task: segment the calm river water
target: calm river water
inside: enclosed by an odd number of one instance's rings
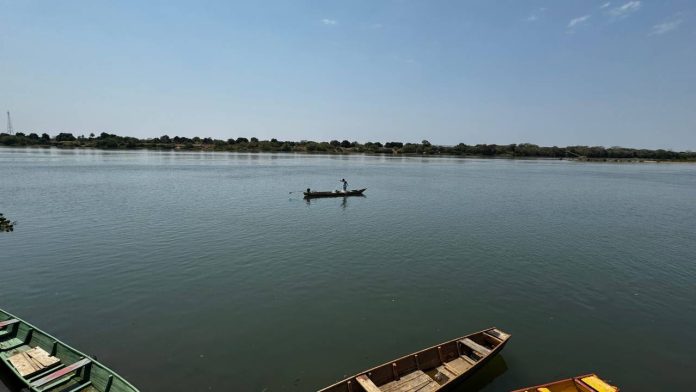
[[[1,148],[0,153],[0,212],[18,222],[13,233],[0,233],[0,307],[23,318],[107,364],[145,391],[313,391],[358,371],[433,344],[494,325],[514,336],[501,355],[457,391],[500,391],[594,371],[627,391],[692,390],[696,354],[696,164],[601,164],[554,161],[394,158],[390,157],[104,151]],[[354,188],[368,187],[365,198],[323,199],[306,203],[297,192],[308,187],[321,190],[336,189],[344,176]],[[17,391],[16,383],[3,372],[6,387]]]

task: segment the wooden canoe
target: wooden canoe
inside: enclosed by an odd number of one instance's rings
[[[318,392],[406,392],[416,391],[423,392],[444,391],[464,380],[481,367],[490,359],[500,352],[511,336],[495,328],[485,330],[448,341],[443,343],[394,360],[376,367],[357,374],[321,390]]]
[[[136,392],[139,390],[114,372],[94,359],[80,352],[30,324],[0,309],[0,360],[10,370],[33,392],[81,391],[86,392]]]
[[[581,376],[575,377],[557,381],[551,383],[520,389],[512,392],[618,392],[619,388],[611,385],[594,374],[588,374]]]
[[[313,198],[339,197],[356,196],[362,196],[366,188],[361,189],[344,191],[338,191],[340,190],[324,192],[317,191],[303,192],[304,198],[308,199]]]

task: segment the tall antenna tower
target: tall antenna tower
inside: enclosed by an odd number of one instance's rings
[[[10,135],[14,134],[13,133],[13,128],[10,113],[11,112],[7,111],[7,133]]]

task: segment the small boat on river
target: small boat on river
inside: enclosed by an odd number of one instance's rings
[[[525,388],[513,391],[514,392],[618,392],[619,388],[611,385],[594,374],[586,375],[570,378],[532,387]]]
[[[444,391],[466,379],[488,361],[500,352],[511,336],[495,328],[485,330],[448,341],[440,344],[394,360],[371,369],[364,371],[321,390],[318,392],[407,392],[416,391],[423,392]]]
[[[114,372],[94,359],[80,352],[34,326],[0,309],[0,360],[11,371],[33,392],[138,392],[138,389]]]
[[[309,189],[302,194],[304,194],[304,198],[308,199],[315,198],[338,197],[357,196],[363,196],[363,192],[367,189],[365,188],[361,189],[342,191],[338,190],[334,191],[310,191]]]

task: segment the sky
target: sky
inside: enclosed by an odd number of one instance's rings
[[[226,139],[240,137],[283,140],[420,141],[427,138],[432,144],[531,143],[542,145],[593,145],[696,150],[696,1],[485,0],[457,1],[420,0],[268,1],[202,1],[0,0],[0,109],[11,112],[15,131],[84,134],[106,132],[145,138],[164,135]]]

